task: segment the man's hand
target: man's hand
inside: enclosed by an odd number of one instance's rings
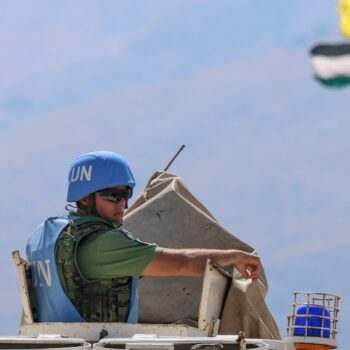
[[[262,267],[261,265],[260,258],[256,255],[252,253],[239,252],[240,256],[238,262],[234,263],[235,268],[240,272],[243,278],[247,279],[251,278],[252,280],[256,280],[260,275],[262,271]]]

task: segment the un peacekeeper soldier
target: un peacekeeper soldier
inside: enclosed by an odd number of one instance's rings
[[[211,259],[221,265],[234,265],[241,273],[244,278],[257,279],[261,272],[261,264],[258,256],[238,250],[184,249],[176,249],[162,248],[153,243],[146,243],[134,238],[121,228],[124,211],[133,193],[135,182],[133,175],[126,160],[120,155],[112,152],[100,151],[85,154],[75,160],[70,167],[67,202],[76,202],[76,210],[60,217],[50,217],[35,230],[27,245],[27,256],[31,267],[36,305],[36,321],[41,322],[122,322],[138,323],[137,281],[140,276],[203,276],[207,259]]]

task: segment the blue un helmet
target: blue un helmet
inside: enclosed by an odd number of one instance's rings
[[[74,161],[71,165],[68,178],[68,184],[67,202],[74,202],[78,201],[92,193],[107,188],[115,186],[128,186],[132,191],[135,185],[135,180],[127,162],[122,156],[114,152],[102,151],[97,151],[82,155]]]

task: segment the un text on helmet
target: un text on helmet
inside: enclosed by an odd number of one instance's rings
[[[87,167],[83,165],[84,166],[79,166],[72,169],[71,175],[70,178],[70,182],[83,181],[90,181],[91,179],[91,178],[93,167],[94,166],[90,165]]]

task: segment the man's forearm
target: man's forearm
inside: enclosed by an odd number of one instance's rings
[[[145,270],[143,274],[147,276],[200,276],[204,274],[206,263],[208,258],[222,266],[235,265],[245,278],[253,277],[253,279],[257,278],[261,271],[261,266],[259,258],[253,254],[243,252],[239,250],[193,249],[174,249],[166,248],[155,257]],[[249,269],[251,273],[248,272]]]

